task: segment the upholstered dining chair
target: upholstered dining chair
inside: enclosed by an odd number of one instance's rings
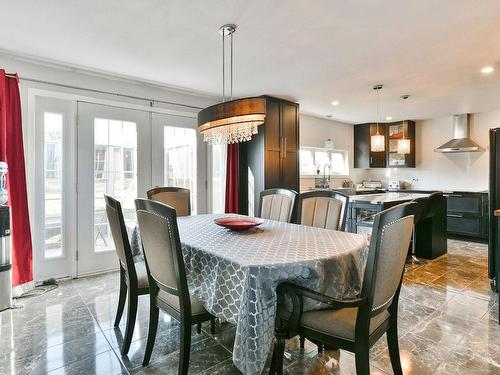
[[[109,196],[105,195],[106,211],[119,261],[120,271],[120,286],[118,306],[114,326],[118,327],[122,316],[126,300],[128,299],[127,316],[126,328],[121,350],[121,355],[126,355],[129,350],[134,330],[137,312],[138,300],[139,295],[149,294],[149,287],[145,261],[135,262],[132,253],[120,202]]]
[[[295,201],[297,194],[295,191],[286,189],[276,188],[278,189],[269,189],[265,190],[260,193],[260,211],[258,215],[260,218],[286,222],[291,222]]]
[[[287,282],[277,285],[278,302],[287,297],[291,299],[293,307],[291,312],[282,305],[278,307],[275,332],[276,338],[271,366],[270,374],[282,374],[284,348],[286,339],[300,334],[314,342],[320,342],[328,346],[355,352],[356,374],[361,375],[370,374],[369,359],[369,350],[386,332],[392,368],[395,374],[402,375],[402,371],[399,353],[397,325],[398,302],[405,263],[412,234],[416,204],[409,202],[390,208],[376,215],[360,294],[357,298],[338,300],[312,290]],[[309,298],[330,307],[322,310],[303,312],[303,298]]]
[[[336,230],[345,230],[348,207],[349,197],[341,193],[330,190],[317,190],[299,194],[298,199],[296,222],[299,224]]]
[[[202,322],[210,321],[213,335],[215,328],[215,317],[205,310],[203,303],[194,296],[190,296],[186,277],[185,268],[177,224],[176,210],[162,203],[138,198],[135,202],[136,206],[138,223],[141,235],[150,289],[150,312],[148,336],[143,363],[143,367],[149,363],[155,340],[158,325],[159,309],[163,310],[175,319],[180,322],[180,361],[178,371],[179,375],[188,373],[191,342],[191,326],[197,324],[199,334]]]
[[[173,187],[158,187],[147,191],[147,195],[148,199],[160,202],[168,205],[174,208],[176,211],[177,216],[187,216],[191,215],[191,211],[190,190],[185,188]]]

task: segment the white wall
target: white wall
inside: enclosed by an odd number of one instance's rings
[[[365,172],[364,170],[353,169],[353,126],[349,124],[338,122],[302,114],[300,116],[300,145],[312,147],[324,147],[324,142],[331,138],[334,144],[334,149],[341,150],[346,150],[348,153],[348,158],[349,170],[351,179],[356,180],[361,179]],[[301,178],[300,189],[302,191],[308,190],[310,187],[314,187],[314,178]],[[336,179],[332,178],[331,183],[332,188],[341,186],[345,178]]]

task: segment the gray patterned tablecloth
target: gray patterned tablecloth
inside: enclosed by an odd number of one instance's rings
[[[289,280],[339,299],[357,296],[360,291],[363,272],[367,254],[367,244],[361,235],[267,220],[259,227],[246,232],[233,232],[214,224],[214,219],[222,215],[200,215],[177,218],[190,291],[194,295],[205,302],[206,309],[213,314],[230,322],[237,326],[233,355],[234,364],[245,374],[261,374],[274,338],[274,326],[276,311],[276,287],[281,281]],[[133,248],[140,249],[139,235],[135,230],[132,239]]]

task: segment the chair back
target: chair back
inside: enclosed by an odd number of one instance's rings
[[[299,194],[298,200],[297,219],[297,223],[310,226],[336,230],[345,230],[349,197],[341,193],[329,190],[318,190]]]
[[[159,289],[180,297],[180,306],[185,306],[190,304],[190,300],[178,230],[176,211],[175,209],[162,203],[144,199],[136,199],[135,202],[137,213],[137,217],[143,246],[144,254],[150,285],[156,286],[156,290],[151,289],[151,294],[155,295]]]
[[[175,209],[177,216],[187,216],[191,215],[190,190],[185,188],[173,187],[160,187],[149,190],[147,193],[148,199],[163,203]]]
[[[122,207],[120,202],[108,195],[104,195],[106,206],[106,212],[117,254],[121,265],[127,272],[130,278],[136,280],[137,278],[133,257],[123,215]]]
[[[419,219],[426,219],[435,216],[436,212],[436,210],[440,208],[440,206],[438,202],[442,199],[443,199],[443,192],[433,192],[427,199],[427,203],[424,207],[422,211],[421,215]]]
[[[394,300],[398,299],[404,269],[413,229],[416,203],[408,202],[385,210],[376,215],[374,223],[361,294],[367,298],[368,302],[365,306],[368,310],[368,316],[374,316],[387,310]]]
[[[287,222],[291,222],[295,200],[297,193],[292,190],[276,188],[278,189],[269,189],[265,190],[260,193],[260,210],[259,217],[265,219]]]

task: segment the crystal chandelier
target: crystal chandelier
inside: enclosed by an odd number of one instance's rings
[[[379,92],[382,88],[384,86],[380,84],[374,86],[373,89],[376,90],[377,94],[377,130],[376,134],[371,136],[371,147],[370,147],[372,152],[381,152],[385,151],[385,137],[379,133]]]
[[[222,49],[223,53],[222,58],[222,77],[223,75],[222,86],[223,102],[206,108],[198,113],[198,129],[203,136],[204,141],[211,145],[222,144],[229,144],[243,142],[251,140],[252,136],[258,132],[258,126],[264,123],[266,112],[266,103],[264,98],[257,97],[245,98],[233,100],[233,34],[236,29],[236,25],[229,24],[221,27],[219,30],[222,36]],[[230,36],[230,101],[225,102],[225,38]]]
[[[405,121],[403,121],[403,138],[397,141],[397,153],[400,154],[410,154],[411,148],[410,144],[410,140],[405,137],[405,129],[406,129],[405,125]],[[409,95],[405,95],[401,96],[402,99],[405,100],[409,98]]]

